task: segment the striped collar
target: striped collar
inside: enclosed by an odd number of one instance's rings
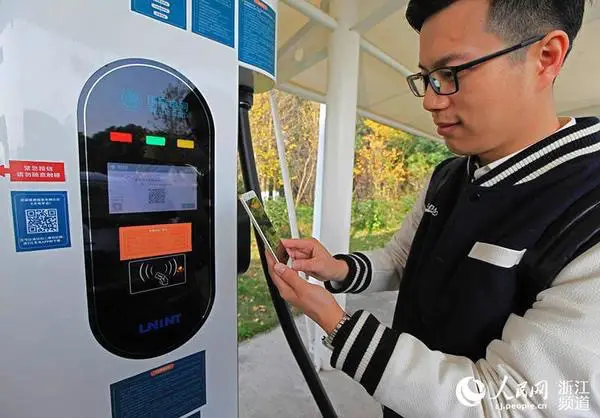
[[[517,185],[528,182],[573,159],[600,152],[600,119],[593,117],[576,118],[576,123],[572,126],[560,130],[514,155],[474,181],[473,184],[485,187],[508,184]],[[476,168],[474,158],[469,157],[467,166],[470,177]]]

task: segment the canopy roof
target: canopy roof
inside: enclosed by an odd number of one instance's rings
[[[358,112],[377,121],[411,132],[437,138],[431,117],[422,107],[422,101],[413,96],[406,83],[405,76],[418,71],[418,34],[410,28],[404,17],[407,0],[371,0],[359,2],[359,18],[353,29],[361,35],[360,70],[358,92]],[[330,0],[282,0],[279,5],[278,40],[278,88],[322,103],[327,92],[328,45],[330,35],[337,25],[336,20],[328,13]],[[597,43],[600,39],[600,2],[594,2],[594,6],[587,5],[583,27],[555,87],[559,114],[578,115],[600,115],[600,84],[594,77],[600,66],[600,55]]]

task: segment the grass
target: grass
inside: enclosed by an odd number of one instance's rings
[[[271,329],[278,324],[278,320],[272,304],[269,290],[262,269],[256,245],[253,238],[252,245],[252,260],[247,272],[238,278],[238,341],[240,342]],[[366,250],[383,247],[390,239],[396,230],[392,229],[370,234],[363,232],[359,232],[352,237],[350,244],[350,251]],[[292,313],[298,314],[297,310]]]

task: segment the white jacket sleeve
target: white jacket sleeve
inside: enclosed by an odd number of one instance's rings
[[[410,211],[405,218],[400,228],[393,236],[389,243],[383,248],[372,251],[357,252],[335,257],[343,257],[349,265],[349,275],[343,283],[325,282],[325,286],[331,293],[371,293],[398,290],[414,236],[425,211],[425,198],[430,179],[428,177],[424,187]]]
[[[539,294],[535,303],[522,317],[511,314],[504,327],[501,339],[492,341],[487,347],[486,356],[474,363],[468,358],[430,350],[419,340],[406,333],[400,334],[380,324],[373,316],[363,311],[356,312],[340,330],[333,342],[335,347],[331,360],[332,366],[345,372],[360,383],[377,401],[405,417],[501,417],[508,416],[539,417],[600,417],[600,244],[592,248],[572,262],[557,276],[552,286]]]

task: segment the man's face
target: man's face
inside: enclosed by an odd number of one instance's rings
[[[429,86],[422,106],[431,113],[438,128],[438,133],[444,138],[449,149],[459,155],[470,155],[492,153],[512,139],[518,127],[519,114],[523,120],[523,111],[529,102],[532,88],[527,78],[528,63],[515,62],[509,55],[499,57],[458,73],[459,92],[449,96],[437,95]],[[498,35],[485,31],[489,6],[488,1],[476,0],[460,0],[427,20],[422,29],[420,37],[420,64],[425,72],[443,66],[459,65],[500,50],[507,46]]]

